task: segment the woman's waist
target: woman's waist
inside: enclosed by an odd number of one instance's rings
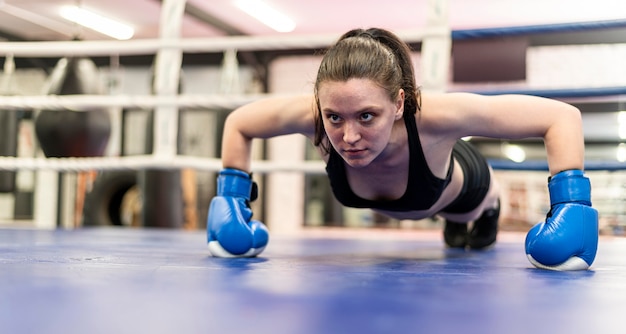
[[[457,163],[455,162],[454,172],[450,181],[444,189],[439,197],[430,208],[422,210],[408,210],[396,211],[380,209],[373,209],[374,211],[393,218],[400,219],[422,219],[432,217],[439,213],[456,199],[461,192],[463,185],[463,175]]]

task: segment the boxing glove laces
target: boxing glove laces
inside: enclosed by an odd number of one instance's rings
[[[525,244],[526,253],[529,260],[533,265],[539,268],[553,270],[585,270],[589,268],[595,259],[597,250],[599,233],[598,226],[598,211],[591,207],[591,183],[582,170],[565,170],[549,178],[548,183],[551,208],[544,221],[537,224],[530,229],[526,237]]]
[[[207,236],[209,252],[216,257],[255,257],[265,249],[269,239],[269,234],[265,225],[259,221],[252,219],[253,213],[249,205],[250,201],[256,199],[256,185],[252,180],[251,175],[243,171],[226,167],[219,174],[217,180],[217,193],[210,203],[207,220]]]

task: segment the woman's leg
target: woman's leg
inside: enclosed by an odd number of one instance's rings
[[[444,233],[444,240],[447,246],[454,248],[464,248],[468,246],[473,249],[483,249],[492,245],[496,240],[498,229],[498,223],[500,210],[499,187],[496,180],[493,175],[493,170],[489,167],[490,179],[489,189],[485,197],[479,205],[473,210],[464,214],[458,214],[442,213],[445,219]],[[468,230],[468,222],[473,221],[472,227]],[[478,218],[470,218],[478,216]]]

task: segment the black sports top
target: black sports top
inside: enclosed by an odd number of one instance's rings
[[[446,179],[441,179],[435,176],[428,167],[423,152],[418,133],[414,114],[407,112],[403,115],[407,130],[410,156],[408,183],[404,194],[396,200],[380,201],[369,200],[360,197],[353,192],[348,183],[344,161],[338,153],[331,147],[329,158],[326,168],[332,190],[338,201],[348,207],[377,209],[391,211],[401,211],[424,210],[429,209],[438,200],[444,189],[450,181],[453,169],[452,156]]]

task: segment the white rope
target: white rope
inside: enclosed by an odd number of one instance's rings
[[[59,110],[66,109],[80,111],[86,111],[96,108],[118,108],[153,109],[159,106],[175,106],[179,108],[197,108],[221,110],[233,110],[245,104],[264,98],[291,96],[287,94],[215,94],[209,95],[201,94],[185,94],[173,96],[133,95],[65,95],[5,96],[0,96],[0,112],[7,110],[22,110],[26,109],[43,110]],[[607,96],[605,97],[569,97],[560,99],[571,103],[582,102],[612,102],[617,98],[622,101],[622,96]]]
[[[141,156],[107,157],[73,158],[44,158],[0,157],[0,170],[11,171],[25,171],[48,170],[70,172],[97,170],[130,170],[153,169],[167,170],[188,168],[205,171],[218,171],[222,169],[221,159],[186,156],[164,157],[153,155],[143,155]],[[321,161],[309,161],[297,164],[256,160],[251,163],[252,172],[262,174],[276,172],[298,172],[312,174],[325,174],[325,164]]]
[[[248,36],[172,39],[137,39],[125,41],[57,41],[31,42],[0,42],[0,54],[12,54],[17,57],[63,57],[73,55],[93,56],[122,55],[142,55],[153,54],[162,49],[179,49],[188,53],[221,52],[225,50],[252,51],[315,48],[324,48],[330,45],[339,38],[339,34],[304,34],[300,35]],[[398,36],[409,43],[422,41],[425,37],[440,36],[448,36],[452,33],[448,27],[429,27],[414,31],[397,31]]]
[[[246,95],[229,95],[225,94],[215,95],[184,94],[182,95],[168,96],[140,95],[116,95],[112,96],[102,95],[51,95],[43,96],[39,95],[35,96],[0,96],[0,109],[5,110],[14,109],[39,109],[43,110],[47,109],[52,110],[59,109],[82,110],[88,110],[94,108],[103,108],[124,107],[142,109],[149,109],[161,106],[175,106],[181,108],[195,108],[224,109],[231,110],[243,105],[265,97],[276,96],[285,96],[283,95],[264,94]]]

